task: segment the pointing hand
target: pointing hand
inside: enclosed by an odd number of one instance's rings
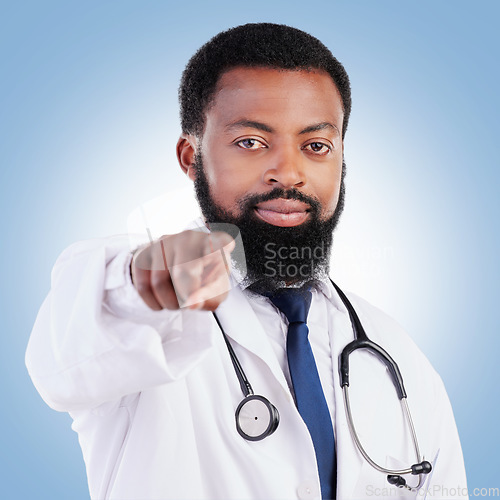
[[[227,233],[220,231],[209,234],[197,231],[185,231],[178,234],[162,237],[157,241],[136,252],[131,264],[132,281],[142,299],[152,310],[173,309],[184,307],[214,311],[227,296],[230,286],[229,278],[230,254],[235,249],[235,242]]]

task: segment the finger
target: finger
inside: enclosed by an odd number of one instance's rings
[[[152,292],[156,300],[161,306],[162,308],[174,310],[179,308],[179,303],[173,285],[168,267],[165,266],[164,255],[162,252],[156,252],[153,254],[151,275],[150,277]]]
[[[147,306],[153,310],[157,311],[162,309],[162,305],[158,301],[151,287],[150,276],[151,278],[151,271],[147,270],[140,269],[132,267],[132,277],[134,285],[138,293]]]
[[[170,274],[169,278],[176,296],[177,303],[174,303],[165,273],[153,273],[154,284],[153,289],[157,296],[157,300],[164,304],[168,303],[168,307],[190,307],[195,308],[200,307],[201,302],[225,292],[229,289],[228,283],[221,288],[218,279],[219,273],[226,277],[229,272],[229,255],[235,246],[235,242],[227,233],[219,231],[208,235],[204,233],[192,231],[188,231],[175,235],[163,238],[160,242],[161,246],[161,253],[165,265],[161,266],[158,247],[155,250],[152,260],[152,268],[165,270],[167,267]],[[212,282],[214,283],[203,290],[201,297],[196,303],[192,301],[199,290]]]
[[[150,280],[150,259],[149,254],[146,248],[134,251],[130,267],[132,282],[138,293],[147,306],[154,310],[159,310],[162,308],[156,299],[151,289]]]
[[[152,245],[149,244],[134,251],[131,267],[132,269],[151,270],[151,259]]]
[[[188,250],[182,247],[175,252],[173,259],[173,263],[169,270],[174,290],[180,307],[187,307],[186,298],[200,288],[202,284],[202,280],[204,265],[201,257],[185,262],[179,262],[179,258],[185,259],[179,256],[185,255]]]
[[[205,257],[205,260],[212,260],[217,259],[217,262],[213,262],[205,266],[203,278],[201,287],[193,292],[185,301],[185,306],[195,309],[199,308],[202,309],[212,310],[216,309],[221,302],[227,297],[230,287],[230,282],[229,275],[220,252]]]
[[[206,256],[203,259],[204,268],[203,271],[201,287],[213,286],[215,290],[225,291],[229,289],[230,265],[223,251],[219,249],[219,251]],[[224,284],[224,286],[220,286]]]

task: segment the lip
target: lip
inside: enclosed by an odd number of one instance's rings
[[[310,208],[308,204],[297,200],[279,198],[260,203],[255,206],[255,212],[260,219],[274,226],[287,227],[292,227],[302,224],[309,216],[309,212]]]

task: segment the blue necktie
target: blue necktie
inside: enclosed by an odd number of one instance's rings
[[[289,322],[287,337],[287,357],[298,410],[307,426],[314,444],[323,499],[334,499],[336,494],[336,463],[334,433],[329,410],[324,395],[311,347],[308,338],[309,331],[306,322],[311,300],[311,292],[298,289],[283,289],[269,297],[272,302],[287,318]]]

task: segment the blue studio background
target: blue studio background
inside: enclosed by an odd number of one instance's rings
[[[76,434],[70,429],[71,419],[48,408],[34,390],[24,365],[24,352],[38,308],[49,289],[51,268],[59,253],[73,241],[127,231],[127,216],[146,200],[188,185],[176,163],[174,146],[178,136],[177,87],[182,69],[195,50],[217,32],[245,22],[270,21],[294,25],[320,38],[345,65],[353,85],[353,111],[344,149],[348,169],[346,209],[335,242],[333,273],[339,284],[378,305],[404,325],[443,377],[452,402],[463,445],[470,489],[499,487],[498,381],[497,354],[500,347],[498,236],[499,186],[498,8],[496,1],[322,1],[196,1],[187,3],[164,1],[28,1],[2,2],[0,25],[1,54],[0,137],[2,235],[0,376],[2,381],[0,492],[3,499],[83,500],[88,497],[84,466]]]

